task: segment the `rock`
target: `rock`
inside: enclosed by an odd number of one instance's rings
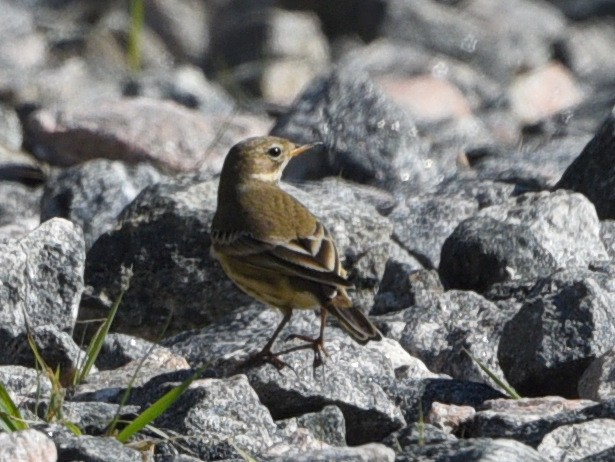
[[[477,202],[480,209],[493,205],[505,203],[514,195],[516,189],[514,185],[507,183],[490,180],[478,180],[474,178],[466,178],[462,176],[454,176],[444,181],[438,185],[437,194],[447,197],[456,196],[468,200],[473,200]]]
[[[397,455],[396,460],[400,462],[423,461],[454,462],[460,460],[471,462],[488,462],[494,460],[504,460],[514,462],[547,462],[548,460],[540,455],[535,449],[518,442],[505,439],[466,439],[424,446],[416,446],[407,448],[401,453]]]
[[[302,427],[307,428],[312,434],[317,436],[326,443],[333,446],[346,446],[346,426],[343,413],[336,405],[328,405],[318,412],[308,413],[304,414],[297,418],[297,424]]]
[[[12,397],[13,401],[17,401],[15,396],[28,396],[33,397],[39,394],[47,398],[51,390],[51,384],[48,378],[35,369],[22,366],[11,365],[0,366],[0,381]]]
[[[327,41],[320,29],[320,24],[316,15],[307,11],[291,11],[274,8],[272,4],[255,3],[242,0],[234,0],[219,5],[212,19],[211,42],[211,60],[220,72],[230,73],[235,85],[239,86],[249,93],[260,96],[275,103],[289,103],[306,84],[319,73],[319,69],[326,67],[329,61],[329,53]]]
[[[568,189],[582,193],[593,203],[600,219],[608,219],[615,218],[615,201],[612,200],[610,192],[613,188],[613,166],[611,161],[615,153],[615,112],[612,112],[606,119],[598,130],[594,137],[580,154],[564,173],[562,177],[555,187],[557,189]]]
[[[173,1],[153,1],[145,10],[145,19],[148,25],[159,35],[164,39],[165,43],[175,57],[197,64],[201,64],[206,54],[209,44],[209,35],[206,6],[200,2],[192,0],[175,0]]]
[[[472,168],[476,170],[480,178],[489,179],[501,182],[515,184],[514,195],[518,195],[525,192],[550,190],[554,187],[570,164],[591,138],[586,134],[577,132],[564,137],[555,137],[549,140],[527,140],[521,149],[516,148],[502,152],[482,152],[479,148],[474,152],[467,154],[479,158],[472,163]]]
[[[393,462],[396,458],[393,450],[377,443],[372,443],[353,447],[332,447],[324,449],[319,449],[303,452],[300,454],[294,454],[290,456],[284,456],[268,459],[274,462],[343,462],[347,461],[360,462]]]
[[[458,197],[435,195],[431,196],[408,197],[402,204],[397,206],[389,216],[394,224],[393,238],[409,253],[423,263],[427,269],[433,269],[438,267],[440,262],[440,253],[442,246],[446,239],[460,222],[476,213],[479,205],[474,201]]]
[[[615,40],[615,33],[612,27],[612,20],[596,18],[594,20],[571,25],[569,32],[563,39],[560,47],[565,55],[569,67],[582,79],[598,85],[611,83],[609,76],[615,71],[615,61],[609,52],[611,43]]]
[[[576,460],[596,454],[615,446],[615,420],[609,419],[598,419],[587,422],[561,426],[546,435],[545,436],[537,449],[539,453],[549,460]]]
[[[477,215],[462,222],[445,242],[442,249],[440,276],[447,287],[483,291],[493,284],[502,281],[546,276],[559,267],[569,268],[579,266],[587,266],[591,261],[606,259],[607,255],[599,236],[599,223],[592,205],[581,195],[559,191],[552,193],[527,193],[511,200],[507,203],[482,209]]]
[[[578,392],[580,397],[584,399],[588,399],[596,401],[600,401],[612,398],[615,398],[615,386],[613,379],[615,376],[615,348],[612,348],[591,362],[580,378],[578,385]]]
[[[103,309],[97,309],[93,302],[88,302],[94,311],[89,316],[98,317],[104,314],[119,292],[121,281],[121,267],[132,267],[134,275],[114,323],[115,329],[127,333],[140,332],[142,337],[151,338],[158,337],[161,333],[145,326],[163,326],[172,312],[173,317],[167,334],[205,324],[249,299],[235,288],[209,254],[209,231],[216,204],[217,183],[195,182],[192,178],[177,182],[153,185],[147,188],[122,212],[114,229],[100,237],[89,251],[86,262],[85,279],[98,303],[103,303]]]
[[[606,249],[611,260],[615,259],[615,220],[602,220],[600,223],[600,236],[603,243]]]
[[[86,353],[75,342],[69,334],[60,330],[55,324],[30,327],[31,336],[42,358],[52,371],[59,371],[61,384],[66,387],[73,385],[73,379],[78,369],[85,363]],[[25,330],[12,338],[7,338],[6,332],[2,337],[2,346],[4,350],[11,353],[0,358],[0,363],[5,364],[20,365],[34,368],[39,367],[35,356],[28,342],[28,335]],[[93,372],[97,371],[94,367]]]
[[[562,10],[567,17],[576,20],[582,20],[592,18],[595,20],[602,16],[615,14],[615,9],[609,0],[590,0],[579,3],[573,0],[550,0],[553,4]]]
[[[97,238],[114,227],[119,213],[147,186],[162,181],[165,177],[154,168],[148,164],[127,165],[121,162],[98,159],[75,165],[58,172],[48,180],[41,202],[41,220],[45,221],[54,217],[61,217],[71,221],[82,228],[88,250]]]
[[[400,453],[404,448],[422,445],[428,445],[457,440],[454,436],[430,424],[418,422],[410,424],[398,431],[393,433],[383,440],[384,444]]]
[[[400,183],[406,183],[416,190],[420,190],[434,181],[436,173],[427,165],[423,147],[416,133],[416,128],[405,113],[399,108],[364,74],[337,69],[327,76],[314,80],[297,99],[287,114],[280,118],[272,129],[271,134],[288,138],[299,143],[322,141],[325,147],[318,154],[314,153],[308,158],[291,161],[286,171],[286,178],[293,180],[317,179],[327,176],[340,176],[359,183],[377,186],[393,192]]]
[[[229,441],[231,437],[234,445],[250,454],[259,455],[281,438],[276,433],[276,426],[267,408],[263,406],[243,374],[225,379],[202,379],[194,381],[191,385],[172,406],[169,411],[156,419],[154,425],[172,430],[188,437],[182,444],[203,460],[221,459],[239,456]],[[167,383],[159,384],[154,382],[143,390],[136,399],[146,407],[178,383]]]
[[[57,448],[58,456],[58,460],[77,460],[100,461],[112,460],[116,462],[142,462],[142,456],[140,452],[121,443],[114,438],[110,437],[97,437],[85,435],[78,437],[70,433],[61,432],[52,436]]]
[[[64,401],[62,404],[62,418],[76,426],[84,433],[92,435],[104,435],[110,425],[116,417],[125,422],[134,420],[139,410],[139,406],[114,404],[95,402],[78,402]],[[33,411],[37,411],[40,418],[45,419],[51,403],[50,401],[43,401],[39,402],[31,398],[27,404]]]
[[[428,415],[426,416],[425,421],[448,433],[456,433],[463,422],[471,418],[476,413],[475,409],[469,406],[459,406],[447,404],[442,404],[437,402],[433,402]]]
[[[400,263],[393,259],[389,259],[377,293],[374,301],[374,305],[371,312],[372,315],[381,315],[403,310],[409,307],[427,303],[431,293],[442,293],[444,290],[438,276],[436,270],[415,270],[409,265],[404,263]]]
[[[51,439],[41,432],[33,429],[19,431],[10,433],[0,433],[0,460],[7,461],[25,461],[48,462],[54,462],[58,460],[58,452]]]
[[[471,115],[471,106],[458,87],[448,81],[427,75],[421,75],[410,78],[380,77],[377,81],[391,99],[408,112],[417,123],[426,122],[432,122],[449,119],[467,117]]]
[[[163,361],[156,358],[163,358],[168,361],[172,354],[169,349],[141,338],[120,333],[111,332],[106,335],[100,352],[96,362],[97,367],[101,370],[117,369],[133,361],[139,362],[143,360],[151,363],[152,359],[162,363]]]
[[[567,270],[559,272],[538,282],[519,311],[504,326],[498,351],[500,365],[507,379],[522,395],[529,396],[558,395],[571,398],[578,397],[577,385],[581,376],[592,360],[608,351],[613,345],[612,339],[615,334],[615,318],[611,308],[615,302],[615,295],[610,281],[612,271]]]
[[[27,140],[38,157],[56,165],[67,166],[97,158],[105,158],[111,160],[122,160],[128,163],[149,162],[169,171],[184,172],[199,169],[206,172],[219,173],[226,152],[237,140],[218,139],[221,123],[170,101],[158,101],[147,98],[133,98],[99,103],[93,108],[69,108],[55,111],[43,110],[36,112],[29,117],[27,128]],[[243,137],[251,136],[244,132]]]
[[[519,69],[532,68],[545,63],[550,57],[550,43],[564,34],[565,20],[559,12],[545,3],[539,3],[523,0],[511,2],[503,9],[501,4],[492,0],[483,0],[452,7],[434,2],[408,3],[401,1],[390,1],[384,19],[381,25],[381,32],[384,36],[424,46],[429,49],[445,54],[470,63],[497,80],[506,81]],[[518,30],[524,30],[523,35],[519,34]],[[413,25],[410,29],[407,24]]]
[[[582,93],[572,74],[559,64],[552,63],[516,77],[509,89],[509,97],[513,113],[524,123],[530,125],[559,112],[573,107],[581,101]]]
[[[465,349],[498,376],[502,376],[496,353],[502,327],[512,314],[503,312],[495,305],[474,292],[449,291],[439,295],[434,294],[427,303],[408,308],[400,313],[406,324],[401,334],[400,343],[405,350],[422,360],[431,371],[447,374],[457,379],[491,383],[491,380],[481,369],[462,349]]]
[[[182,334],[166,340],[164,344],[171,347],[173,351],[186,357],[193,367],[202,364],[208,365],[218,375],[232,375],[238,372],[245,373],[263,404],[268,408],[275,419],[289,418],[320,410],[324,406],[330,404],[338,406],[343,412],[347,427],[346,440],[350,446],[377,440],[405,424],[401,415],[382,390],[395,378],[395,372],[391,361],[382,349],[360,346],[339,329],[330,327],[325,330],[325,347],[329,354],[323,367],[313,370],[313,351],[303,350],[283,355],[282,358],[290,367],[280,373],[269,363],[252,368],[245,362],[250,355],[256,353],[271,335],[280,318],[278,314],[254,304],[241,313],[201,330]],[[280,340],[293,333],[313,335],[318,331],[319,322],[312,312],[299,312],[294,314],[288,329],[282,332]],[[283,344],[282,339],[273,346],[275,352],[301,344],[296,341]]]
[[[451,379],[435,378],[428,378],[416,380],[411,378],[396,381],[386,390],[388,395],[392,398],[401,409],[405,420],[409,423],[424,421],[425,416],[427,416],[434,402],[463,406],[470,406],[476,408],[486,401],[504,397],[504,395],[490,386],[482,383]]]
[[[2,19],[0,21],[0,40],[4,44],[0,51],[0,63],[5,73],[17,75],[25,71],[42,65],[47,56],[44,37],[37,31],[33,12],[24,4],[4,2]]]
[[[5,241],[8,239],[16,239],[21,238],[34,230],[40,223],[39,215],[40,213],[40,202],[43,191],[39,188],[35,189],[15,182],[0,182],[0,194],[3,199],[0,205],[0,241]]]
[[[20,121],[16,112],[13,108],[4,103],[0,103],[0,143],[1,149],[14,150],[18,150],[21,148],[23,141],[23,135]]]
[[[1,330],[11,325],[25,333],[25,325],[24,312],[28,315],[30,327],[50,325],[71,333],[76,320],[79,301],[83,288],[83,272],[85,255],[82,231],[64,219],[53,219],[43,224],[21,239],[11,239],[0,243],[0,268],[4,268],[0,274],[0,307]]]
[[[612,405],[601,406],[586,400],[569,400],[559,397],[543,397],[541,398],[523,398],[519,400],[495,400],[486,402],[470,420],[464,422],[462,430],[467,437],[510,438],[517,440],[534,447],[538,446],[546,434],[563,425],[578,423],[601,417],[612,418]]]

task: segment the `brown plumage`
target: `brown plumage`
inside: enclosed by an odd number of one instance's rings
[[[244,291],[256,299],[281,310],[285,316],[259,355],[279,367],[285,365],[271,350],[273,343],[295,309],[313,309],[321,307],[320,336],[314,339],[301,336],[316,353],[315,363],[321,363],[320,352],[323,348],[326,317],[328,311],[337,318],[342,326],[357,342],[364,344],[371,340],[380,340],[382,336],[378,330],[360,310],[353,306],[346,290],[352,287],[340,262],[337,249],[329,232],[308,209],[278,186],[283,169],[291,158],[309,150],[312,145],[298,147],[286,139],[274,137],[259,137],[246,140],[234,146],[226,157],[220,179],[217,210],[212,223],[212,251],[231,280]]]

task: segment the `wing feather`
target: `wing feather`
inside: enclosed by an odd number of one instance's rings
[[[284,241],[280,240],[266,240],[258,239],[246,232],[212,232],[212,239],[214,250],[223,254],[241,259],[244,263],[252,265],[258,268],[277,271],[290,276],[300,277],[331,286],[352,287],[351,283],[346,279],[345,274],[340,262],[338,253],[330,234],[322,224],[317,223],[312,235]]]

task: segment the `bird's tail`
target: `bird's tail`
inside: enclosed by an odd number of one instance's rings
[[[367,317],[362,311],[350,304],[346,305],[339,302],[337,297],[328,302],[324,308],[336,317],[345,331],[356,341],[363,346],[370,341],[378,341],[382,339],[382,335],[376,327]]]

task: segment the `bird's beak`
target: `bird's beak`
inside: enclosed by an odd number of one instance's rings
[[[290,152],[290,158],[295,157],[308,151],[317,146],[322,145],[322,143],[311,143],[313,144],[308,144],[297,147]]]

